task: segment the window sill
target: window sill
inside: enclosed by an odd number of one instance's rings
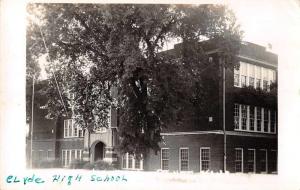
[[[273,134],[273,135],[277,133],[275,132],[270,132],[256,131],[245,130],[239,129],[234,129],[234,131],[246,132],[253,133],[267,134]]]

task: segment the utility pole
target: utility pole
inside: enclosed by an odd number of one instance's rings
[[[225,100],[226,102],[225,97],[226,97],[225,94],[226,93],[225,88],[226,87],[225,82],[225,71],[226,73],[225,66],[225,62],[223,58],[221,58],[222,63],[223,75],[223,126],[224,140],[224,144],[223,142],[224,146],[224,174],[226,171],[226,162],[227,158],[226,147],[226,120],[225,115],[226,113]]]
[[[34,118],[34,89],[35,77],[33,73],[32,84],[32,100],[31,104],[32,102],[31,107],[31,120],[30,135],[30,168],[32,168],[33,156],[33,149],[32,151],[33,147],[33,126],[34,120],[33,122]]]

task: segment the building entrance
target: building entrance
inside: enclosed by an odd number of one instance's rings
[[[105,156],[105,144],[101,142],[98,142],[95,146],[94,157],[94,161],[103,160],[103,159]]]

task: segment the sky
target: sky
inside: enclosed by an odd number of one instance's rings
[[[267,43],[271,43],[273,47],[273,51],[277,53],[282,53],[282,47],[287,45],[294,46],[296,42],[299,44],[300,38],[296,38],[300,31],[300,5],[294,0],[261,0],[259,1],[255,0],[253,1],[228,1],[228,5],[233,9],[236,14],[237,18],[241,25],[242,30],[244,30],[244,40],[249,41],[263,45],[267,45]]]

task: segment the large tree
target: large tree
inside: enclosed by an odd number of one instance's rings
[[[54,117],[63,115],[68,116],[72,115],[79,125],[90,130],[97,126],[107,127],[107,119],[110,106],[118,109],[119,119],[120,150],[132,153],[143,153],[149,149],[158,150],[161,139],[160,133],[170,122],[178,120],[186,110],[185,108],[203,104],[204,88],[203,81],[207,78],[203,73],[210,64],[209,59],[200,41],[209,40],[220,52],[227,67],[234,67],[236,60],[235,56],[239,48],[241,33],[232,12],[222,5],[134,5],[128,4],[120,5],[78,4],[28,4],[28,11],[32,13],[39,13],[39,22],[30,22],[37,30],[29,31],[27,38],[30,44],[42,39],[45,43],[44,47],[34,52],[33,56],[43,53],[47,53],[50,64],[48,71],[51,76],[48,91],[49,100],[48,102],[49,116]],[[181,50],[179,54],[163,52],[166,43],[177,40],[182,42]],[[72,98],[67,94],[73,94]]]

